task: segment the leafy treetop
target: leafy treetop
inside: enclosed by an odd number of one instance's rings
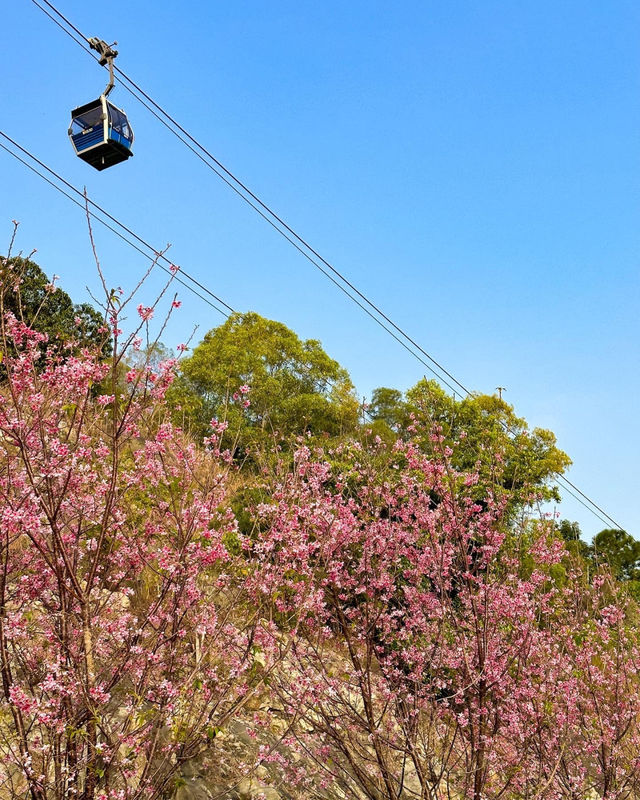
[[[604,529],[595,536],[592,549],[595,562],[606,562],[617,580],[637,582],[640,590],[640,542],[636,540],[626,531],[618,529]]]
[[[224,324],[208,332],[189,358],[183,362],[181,379],[173,389],[172,400],[187,412],[197,432],[205,429],[212,418],[227,419],[231,430],[240,432],[239,444],[244,446],[270,441],[274,435],[281,441],[291,435],[304,433],[338,435],[354,430],[358,419],[358,402],[348,374],[335,360],[329,357],[317,339],[302,340],[284,324],[250,313],[233,313]]]
[[[66,343],[73,340],[78,346],[98,347],[105,356],[111,352],[111,343],[105,336],[104,317],[88,303],[75,304],[65,291],[55,286],[55,277],[51,281],[42,269],[29,258],[13,257],[0,262],[0,276],[3,298],[3,311],[13,313],[17,319],[26,323],[36,330],[47,335],[50,342],[58,341]]]
[[[484,492],[489,486],[509,493],[509,505],[514,509],[529,502],[533,494],[542,500],[559,499],[557,487],[552,484],[554,476],[562,474],[571,462],[568,456],[556,446],[556,439],[551,431],[539,428],[529,430],[526,421],[516,415],[512,406],[494,395],[474,395],[458,400],[447,394],[435,381],[423,379],[407,392],[405,397],[397,390],[382,387],[374,390],[370,411],[378,430],[390,434],[406,435],[416,421],[426,424],[428,430],[436,426],[440,432],[445,446],[454,447],[453,466],[460,470],[477,470],[480,476],[479,491]],[[420,441],[425,452],[433,452],[434,444],[429,436],[423,435]]]

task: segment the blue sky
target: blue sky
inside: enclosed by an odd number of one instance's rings
[[[532,426],[550,427],[574,461],[569,478],[640,539],[637,463],[640,441],[638,421],[640,190],[640,7],[632,0],[511,2],[301,2],[129,0],[126,6],[59,0],[56,5],[85,35],[118,41],[118,65],[467,386],[484,393],[505,385],[505,397]],[[382,384],[406,390],[425,370],[279,237],[123,90],[117,87],[111,99],[126,109],[136,133],[134,159],[100,174],[74,157],[66,135],[70,109],[97,96],[106,84],[105,73],[28,0],[10,0],[0,8],[0,127],[155,246],[172,242],[171,257],[235,307],[283,321],[304,338],[317,338],[349,371],[361,395]],[[36,260],[78,301],[98,285],[82,212],[0,150],[0,241],[9,239],[12,218],[20,220],[19,249],[39,248]],[[144,268],[145,260],[107,232],[95,229],[99,253],[111,285],[129,286]],[[176,345],[198,323],[197,339],[223,319],[192,295],[182,291],[183,306],[166,333],[167,344]],[[605,526],[569,498],[559,510],[591,535]],[[150,298],[161,278],[147,286]]]

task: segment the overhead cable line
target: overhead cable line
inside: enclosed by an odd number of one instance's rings
[[[81,198],[82,202],[66,191],[24,159],[0,142],[1,148],[84,211],[88,211],[91,217],[97,221],[146,258],[157,262],[159,254],[152,246],[100,206],[88,198],[79,190],[10,137],[0,130],[0,135]],[[605,524],[608,520],[618,528],[623,528],[613,518],[563,475],[557,475],[556,484],[561,480],[567,484],[564,488],[573,498]],[[228,317],[227,313],[181,278],[180,275],[192,280],[198,285],[203,286],[180,267],[178,274],[173,274],[170,269],[159,263],[160,268],[173,275],[174,279],[196,296],[223,316]],[[150,255],[140,247],[90,209],[88,205],[92,206],[111,220],[123,230],[128,232],[155,255]],[[205,287],[205,291],[233,312],[232,307]],[[505,423],[501,423],[506,432],[511,433]],[[573,491],[567,487],[572,486]]]
[[[595,510],[598,506],[593,501],[589,501],[592,505],[587,504],[580,496],[580,494],[573,492],[568,486],[560,487],[560,488],[586,509],[606,526],[607,526],[612,522],[615,524],[616,528],[621,529],[621,527],[604,512],[602,513],[606,516],[602,516],[599,512]]]
[[[372,319],[416,358],[416,354],[407,346],[406,341],[421,354],[420,362],[454,393],[470,394],[470,390],[463,385],[441,364],[397,324],[376,304],[316,250],[221,162],[121,69],[114,64],[114,70],[127,83],[122,85],[157,119],[246,203],[348,297],[354,302]],[[90,40],[48,0],[31,0],[35,5],[97,61],[99,60],[86,44]],[[46,10],[41,3],[46,4],[83,42],[79,40]],[[455,388],[432,368],[435,367],[459,388]]]
[[[244,183],[120,68],[114,65],[115,72],[126,82],[121,85],[245,202],[371,318],[456,395],[460,389],[465,396],[473,396],[472,392],[430,354],[402,328],[393,321],[386,313],[315,249],[267,204],[263,201]],[[88,46],[89,40],[73,23],[48,0],[30,0],[36,6],[95,60],[99,60]],[[590,510],[602,520],[598,511],[617,527],[622,527],[596,503],[567,479],[558,474],[557,478],[570,486],[592,505]],[[434,366],[450,379],[458,389],[436,372]],[[580,502],[585,505],[566,485],[566,490]],[[503,422],[502,427],[509,433],[513,433]],[[42,4],[46,5],[58,18],[54,17]]]
[[[579,498],[581,497],[588,501],[588,502],[593,508],[589,509],[606,524],[606,520],[601,519],[600,513],[605,516],[609,522],[613,523],[616,528],[620,530],[624,530],[623,526],[622,526],[597,504],[587,495],[579,489],[576,485],[563,475],[558,475],[557,481],[561,481],[565,484],[564,489],[583,505],[586,504]],[[596,509],[600,514],[598,514],[592,509]]]
[[[180,266],[176,273],[159,261],[163,260],[171,266],[175,266],[170,260],[142,238],[99,205],[85,196],[82,192],[67,181],[1,130],[0,135],[7,141],[77,195],[82,198],[81,202],[9,148],[0,142],[0,147],[66,197],[78,206],[89,213],[92,218],[96,220],[150,261],[156,261],[161,269],[172,276],[179,283],[223,316],[227,317],[235,311],[231,306],[194,278]],[[114,227],[108,223],[87,206],[91,206],[133,237],[154,254],[149,254]],[[191,282],[202,289],[208,297],[200,293],[187,280]],[[209,298],[212,298],[229,310],[225,312]]]
[[[299,251],[318,269],[336,285],[387,331],[385,326],[365,308],[364,303],[377,314],[395,331],[414,347],[425,358],[452,381],[466,394],[471,394],[469,390],[451,373],[387,315],[380,307],[371,300],[315,249],[214,156],[182,126],[121,70],[116,65],[115,70],[162,115],[217,166],[219,170],[201,158],[214,172],[266,221]],[[335,278],[344,283],[362,302],[357,301]],[[184,141],[165,121],[159,120],[182,141]],[[220,169],[228,178],[221,175]],[[248,198],[241,193],[246,192]]]

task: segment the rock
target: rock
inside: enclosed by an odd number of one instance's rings
[[[236,790],[241,800],[281,800],[281,796],[276,790],[271,787],[267,787],[255,778],[245,778],[237,785]]]

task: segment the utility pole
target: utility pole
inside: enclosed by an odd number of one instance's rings
[[[495,388],[498,391],[499,395],[499,399],[502,400],[502,392],[505,391],[506,391],[506,387],[499,386]]]

